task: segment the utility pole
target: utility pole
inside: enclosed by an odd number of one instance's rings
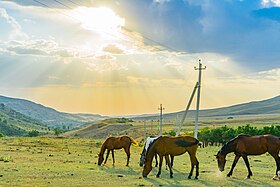
[[[180,133],[182,127],[185,120],[190,107],[194,96],[198,87],[198,81],[195,85],[189,101],[186,108],[184,113],[183,116],[183,117],[179,125],[179,127],[176,133],[176,135],[177,137]]]
[[[164,109],[166,109],[162,107],[162,104],[160,104],[160,108],[157,108],[160,110],[160,114],[159,125],[159,130],[158,135],[161,136],[162,134],[162,115]]]
[[[196,112],[195,121],[195,126],[194,137],[197,138],[198,132],[198,123],[199,111],[200,97],[201,81],[201,70],[205,70],[206,68],[206,66],[202,67],[202,64],[200,59],[199,61],[199,65],[198,69],[196,66],[195,69],[196,70],[200,71],[199,72],[198,76],[197,89],[198,89],[197,96]]]
[[[144,143],[146,140],[146,120],[144,120],[144,138],[143,136],[144,139]]]
[[[151,132],[153,135],[153,120],[151,120]]]

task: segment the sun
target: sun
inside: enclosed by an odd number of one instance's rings
[[[120,17],[114,13],[111,9],[105,7],[101,7],[95,8],[97,7],[78,7],[71,12],[71,16],[76,20],[80,22],[81,26],[85,29],[90,30],[112,34],[113,33],[119,32],[121,27],[125,25],[125,19]]]

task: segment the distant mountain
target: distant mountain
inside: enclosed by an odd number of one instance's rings
[[[203,117],[226,116],[247,115],[253,115],[274,114],[279,114],[280,116],[280,96],[277,96],[272,98],[260,101],[255,101],[247,103],[235,105],[232,106],[213,109],[200,110],[199,116]],[[158,114],[154,114],[154,115],[149,114],[149,115],[134,116],[132,119],[137,120],[158,120]],[[177,118],[181,119],[185,111],[182,111],[178,112],[165,114],[163,115],[165,119],[173,119]],[[188,113],[189,118],[190,117],[194,117],[196,111],[192,110],[191,109]]]
[[[0,104],[0,133],[10,136],[19,136],[26,135],[28,131],[35,130],[45,132],[47,131],[47,127],[43,126],[41,121],[40,123],[40,121],[24,115],[8,107],[3,104]]]
[[[100,115],[90,114],[73,114],[60,112],[53,109],[34,102],[22,99],[13,98],[2,96],[0,96],[0,103],[1,103],[15,110],[16,111],[21,113],[25,115],[38,120],[41,121],[48,126],[52,127],[56,126],[60,127],[65,126],[72,128],[82,125],[82,124],[99,120],[106,118]]]

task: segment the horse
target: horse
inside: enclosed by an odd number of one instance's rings
[[[139,164],[141,168],[144,164],[146,156],[147,150],[151,143],[152,145],[153,141],[154,141],[160,136],[151,136],[149,137],[148,137],[146,141],[141,154],[140,155],[140,160]],[[174,156],[170,155],[171,163],[171,169],[173,166]],[[156,167],[158,166],[157,154],[156,153],[154,157],[156,162],[155,168]],[[166,163],[166,170],[168,166],[167,160]]]
[[[182,155],[183,154],[187,152],[188,152],[190,157],[191,163],[191,169],[188,178],[190,179],[192,175],[194,168],[195,165],[196,167],[196,174],[195,179],[198,179],[199,173],[199,163],[196,157],[196,153],[199,143],[199,142],[196,138],[189,136],[161,136],[158,138],[148,147],[143,169],[142,176],[145,177],[149,174],[152,169],[152,161],[155,154],[158,154],[160,159],[159,166],[159,170],[156,176],[157,177],[159,177],[161,173],[161,170],[163,158],[164,156],[166,160],[167,161],[170,173],[170,178],[173,178],[173,174],[170,161],[169,159],[169,155],[174,156]]]
[[[280,169],[280,157],[278,156],[280,148],[280,140],[278,137],[270,135],[248,136],[250,135],[241,134],[236,137],[228,142],[220,149],[216,155],[215,155],[218,163],[218,167],[221,172],[225,170],[224,169],[226,162],[226,155],[229,153],[233,152],[235,153],[235,157],[231,168],[227,176],[228,177],[232,176],[234,167],[235,167],[240,157],[242,157],[245,162],[248,172],[247,179],[251,179],[252,173],[248,159],[247,155],[259,155],[263,154],[267,152],[275,159],[277,169],[276,170],[276,175],[277,177],[277,173]]]
[[[106,164],[110,151],[112,152],[113,163],[113,167],[115,163],[114,154],[114,149],[121,149],[123,148],[127,155],[127,162],[126,166],[130,165],[129,164],[130,154],[130,148],[131,144],[139,145],[138,144],[133,138],[132,138],[128,136],[120,136],[116,137],[112,136],[113,137],[108,137],[102,145],[100,152],[98,155],[98,165],[100,166],[102,163],[104,159],[103,155],[107,148],[107,153],[106,158],[104,164]]]

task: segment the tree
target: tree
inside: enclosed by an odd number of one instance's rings
[[[53,129],[54,132],[56,136],[57,136],[62,133],[62,130],[61,129],[57,127],[58,128]]]
[[[35,137],[39,136],[39,131],[35,130],[31,130],[33,131],[29,131],[27,136],[30,137]]]

